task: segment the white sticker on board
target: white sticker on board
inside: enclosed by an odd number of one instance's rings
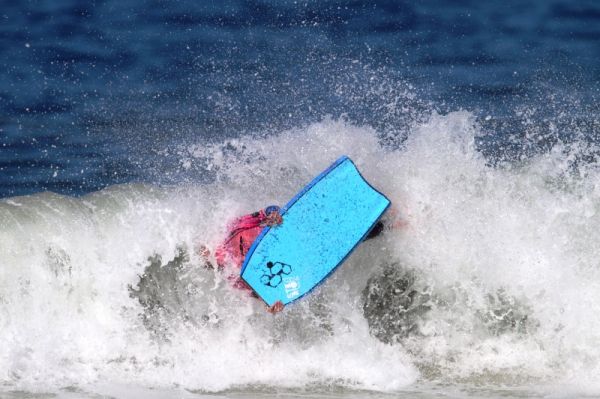
[[[300,286],[299,277],[295,276],[297,277],[288,277],[284,278],[284,287],[287,299],[292,299],[298,296],[299,296],[299,292]]]

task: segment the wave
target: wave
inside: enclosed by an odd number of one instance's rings
[[[78,198],[46,193],[0,200],[0,341],[0,383],[9,388],[32,390],[90,385],[101,381],[212,392],[241,387],[337,387],[395,392],[418,380],[437,381],[589,383],[598,372],[600,321],[594,316],[600,306],[598,248],[600,236],[600,174],[594,161],[572,167],[583,149],[555,144],[550,150],[520,163],[492,166],[478,149],[477,140],[483,133],[474,116],[467,112],[433,115],[412,127],[409,136],[396,144],[367,127],[353,125],[342,120],[329,120],[265,137],[245,137],[209,145],[199,144],[178,148],[179,168],[211,176],[208,183],[164,186],[119,185]],[[341,154],[350,155],[366,178],[396,204],[405,226],[363,244],[318,291],[275,316],[266,313],[260,302],[232,289],[221,273],[206,267],[197,252],[199,245],[217,246],[229,218],[274,203],[284,204],[295,192]]]

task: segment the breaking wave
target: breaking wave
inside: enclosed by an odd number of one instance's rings
[[[337,387],[383,391],[396,391],[416,381],[520,383],[593,383],[600,357],[600,289],[600,173],[594,159],[580,157],[591,152],[589,145],[555,143],[545,152],[511,164],[490,162],[478,144],[485,134],[475,117],[467,112],[434,114],[411,127],[406,138],[395,143],[371,129],[340,120],[329,120],[266,137],[243,137],[209,145],[179,146],[176,151],[180,169],[211,177],[208,183],[165,186],[118,185],[78,198],[46,193],[0,200],[0,342],[0,384],[11,389],[36,390],[90,385],[104,380],[154,387],[178,387],[203,392],[252,387]],[[363,244],[318,291],[275,316],[266,313],[258,301],[232,289],[220,273],[208,267],[198,253],[199,246],[216,247],[230,218],[272,203],[284,204],[296,191],[343,153],[351,157],[365,177],[394,202],[405,225]]]

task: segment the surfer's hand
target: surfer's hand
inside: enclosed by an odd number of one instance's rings
[[[267,217],[266,215],[265,224],[268,226],[273,226],[280,225],[283,221],[283,219],[281,215],[278,211],[272,211]]]
[[[283,310],[284,306],[284,304],[280,301],[276,301],[271,307],[267,307],[267,312],[274,314],[279,312]]]

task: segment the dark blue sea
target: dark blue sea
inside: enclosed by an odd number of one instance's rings
[[[227,397],[378,398],[403,397],[588,397],[600,395],[600,75],[600,2],[555,0],[505,1],[268,1],[1,0],[0,4],[0,397],[200,397],[217,393]],[[228,219],[273,204],[284,204],[309,181],[342,155],[350,156],[366,179],[393,201],[397,227],[363,244],[316,292],[272,317],[259,302],[232,289],[223,274],[208,267],[203,247],[213,253],[225,235]]]
[[[544,151],[555,142],[581,133],[589,140],[597,140],[600,67],[600,9],[596,1],[504,1],[500,3],[465,1],[448,2],[360,1],[173,1],[148,3],[128,1],[4,1],[2,6],[0,32],[0,195],[4,197],[47,191],[79,195],[124,182],[176,183],[204,178],[179,170],[168,149],[184,144],[257,134],[266,135],[333,117],[394,134],[405,132],[414,119],[435,110],[444,113],[461,109],[485,118],[481,128],[499,144],[512,135],[523,136],[529,122],[534,124],[545,138],[539,149],[524,140],[510,141],[510,148],[485,142],[483,151],[494,161],[538,150]],[[523,112],[531,114],[532,121],[524,121]],[[550,124],[557,126],[552,133],[546,126]]]

